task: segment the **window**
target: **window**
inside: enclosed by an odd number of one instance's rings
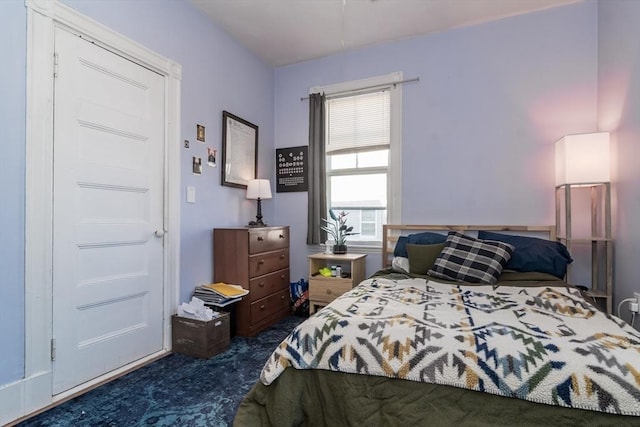
[[[327,205],[331,210],[348,212],[348,225],[353,226],[358,235],[349,237],[349,246],[380,246],[382,241],[382,224],[400,219],[400,156],[401,152],[400,129],[401,87],[392,83],[402,79],[400,72],[388,76],[321,88],[327,96],[326,105],[326,127]]]

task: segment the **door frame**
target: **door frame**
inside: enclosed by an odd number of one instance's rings
[[[179,298],[180,209],[180,113],[181,65],[148,49],[83,15],[56,0],[24,0],[27,11],[27,76],[26,161],[25,270],[25,362],[22,399],[23,415],[87,389],[119,373],[112,373],[55,396],[52,392],[52,365],[51,356],[53,291],[52,286],[53,256],[52,252],[53,232],[53,162],[54,28],[61,27],[113,52],[162,75],[165,83],[164,178],[164,227],[167,232],[164,243],[164,259],[163,350],[146,359],[154,358],[171,350],[171,332],[170,315],[177,305]],[[120,369],[124,371],[145,363],[144,359]]]

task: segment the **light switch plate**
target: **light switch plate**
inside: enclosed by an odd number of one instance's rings
[[[187,186],[187,203],[195,203],[196,201],[196,190],[194,186]]]

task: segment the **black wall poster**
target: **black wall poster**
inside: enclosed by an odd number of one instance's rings
[[[308,160],[308,146],[295,147],[276,149],[276,167],[277,183],[276,190],[278,193],[283,192],[295,192],[308,191],[308,180],[307,176]]]

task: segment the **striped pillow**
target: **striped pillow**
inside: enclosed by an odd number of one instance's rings
[[[427,274],[437,277],[460,282],[477,283],[481,282],[495,284],[505,265],[511,257],[515,247],[506,243],[496,241],[475,239],[458,232],[449,232],[444,248]]]

